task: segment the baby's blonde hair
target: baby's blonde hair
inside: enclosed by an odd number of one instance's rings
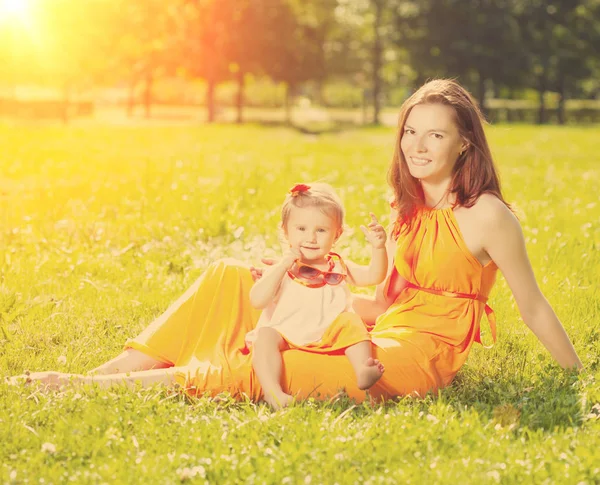
[[[325,214],[333,218],[337,223],[339,228],[343,228],[345,212],[341,199],[329,184],[321,182],[316,182],[304,185],[301,187],[308,187],[308,190],[299,190],[288,193],[283,204],[281,214],[281,220],[282,228],[286,227],[292,208],[317,207]]]

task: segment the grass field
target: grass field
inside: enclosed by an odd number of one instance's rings
[[[491,351],[477,346],[452,385],[435,396],[391,402],[382,407],[356,406],[342,398],[326,403],[311,401],[274,414],[263,405],[235,402],[228,398],[194,400],[161,389],[101,391],[93,388],[47,393],[0,384],[0,483],[180,483],[335,483],[342,484],[415,483],[600,483],[600,201],[600,159],[596,128],[509,126],[488,129],[506,195],[519,213],[538,280],[567,330],[587,370],[577,376],[561,371],[523,324],[505,282],[500,278],[490,302],[498,317],[499,341]],[[358,261],[370,254],[358,227],[370,212],[387,216],[389,191],[384,180],[394,141],[394,131],[385,127],[311,137],[287,129],[252,126],[38,127],[0,126],[0,375],[15,375],[27,369],[84,372],[119,353],[124,340],[140,331],[192,282],[211,261],[228,255],[258,263],[260,256],[277,254],[278,211],[285,192],[294,182],[322,179],[338,187],[347,207],[349,227],[341,242],[341,249]]]

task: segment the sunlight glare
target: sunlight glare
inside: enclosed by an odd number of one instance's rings
[[[20,18],[22,19],[26,17],[28,12],[29,8],[28,0],[0,0],[0,19],[9,18]]]

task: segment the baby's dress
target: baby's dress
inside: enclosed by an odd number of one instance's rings
[[[277,331],[291,347],[309,349],[315,351],[325,348],[331,352],[333,344],[339,350],[363,340],[369,340],[368,332],[360,317],[352,311],[352,297],[345,281],[337,285],[325,285],[321,287],[312,288],[294,280],[286,274],[282,280],[277,299],[268,305],[262,312],[255,329],[247,333],[245,338],[246,344],[250,347],[256,339],[260,328],[269,327]],[[337,341],[333,343],[332,338],[334,334]]]

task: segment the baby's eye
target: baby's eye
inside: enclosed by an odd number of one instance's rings
[[[300,226],[296,228],[298,229],[297,230],[301,231],[305,231],[305,227],[301,226]]]
[[[326,231],[325,229],[320,228],[316,231],[323,233],[327,232]]]

